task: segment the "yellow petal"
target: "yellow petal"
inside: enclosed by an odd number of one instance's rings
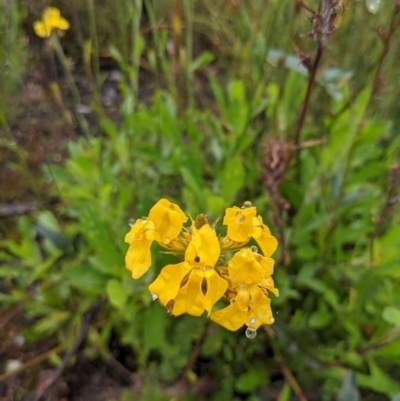
[[[172,314],[176,316],[186,313],[195,316],[200,316],[203,314],[205,307],[205,297],[202,291],[202,286],[203,278],[193,273],[191,273],[187,282],[179,291],[175,298],[173,307]]]
[[[256,207],[251,207],[244,209],[239,208],[235,206],[236,207],[231,208],[227,208],[224,217],[223,224],[227,226],[228,237],[232,240],[239,242],[245,242],[249,240],[250,235],[253,228],[252,221],[256,214]]]
[[[167,265],[162,269],[160,274],[153,283],[150,284],[148,288],[149,288],[150,292],[157,295],[163,305],[167,305],[169,301],[174,299],[178,293],[180,289],[181,283],[185,276],[190,272],[191,268],[189,264],[185,262],[181,262],[183,263]]]
[[[210,319],[224,327],[229,330],[233,331],[237,330],[244,325],[247,316],[247,312],[239,309],[235,302],[234,303],[223,309],[216,312],[211,313]]]
[[[236,297],[236,301],[235,303],[238,307],[240,310],[245,311],[247,312],[248,310],[250,299],[250,295],[246,288],[244,287],[239,287]]]
[[[213,268],[217,262],[220,255],[220,247],[218,239],[212,228],[207,223],[194,233],[185,254],[185,261],[189,262],[194,268],[198,268],[209,267]]]
[[[228,287],[228,282],[222,278],[214,271],[214,274],[207,278],[206,277],[207,285],[207,290],[205,296],[205,308],[208,312],[208,316],[211,312],[212,308],[217,301],[224,295]]]
[[[263,294],[257,300],[255,304],[251,309],[246,319],[246,325],[255,329],[259,327],[264,324],[271,325],[274,321],[270,305],[271,301],[268,297]]]
[[[138,219],[134,225],[131,228],[130,232],[127,233],[125,237],[125,242],[132,244],[131,243],[135,240],[141,239],[144,237],[150,241],[159,240],[160,238],[159,234],[155,231],[155,227],[153,222],[149,219],[145,220],[146,219]]]
[[[179,206],[170,202],[166,199],[162,199],[156,203],[150,211],[149,217],[154,223],[157,231],[160,235],[161,240],[161,244],[166,241],[170,241],[178,237],[182,229],[183,223],[187,221],[188,219]]]
[[[274,270],[274,265],[275,261],[271,258],[262,256],[263,255],[257,254],[259,255],[255,255],[255,256],[257,260],[263,268],[263,276],[265,277],[269,277],[273,274]]]
[[[150,248],[153,241],[158,238],[157,234],[154,230],[154,224],[149,220],[138,219],[129,232],[127,233],[124,240],[130,244],[125,260],[127,269],[132,271],[132,277],[136,279],[145,274],[151,265],[151,252]]]
[[[69,29],[70,25],[68,21],[61,16],[60,11],[60,10],[54,7],[48,7],[44,10],[43,15],[43,21],[51,30],[54,29],[58,29],[65,30]]]
[[[274,295],[278,297],[279,295],[279,290],[274,286],[274,282],[272,278],[273,277],[268,277],[264,279],[263,280],[259,285],[261,287],[267,289],[267,290],[272,292]]]
[[[262,297],[263,296],[263,292],[259,286],[254,284],[249,286],[248,285],[247,289],[250,295],[250,306],[252,307],[257,304],[258,299]]]
[[[56,28],[63,30],[67,30],[71,27],[70,26],[69,22],[65,19],[61,17],[60,17],[57,22]]]
[[[278,243],[277,239],[273,236],[272,236],[268,226],[264,225],[261,216],[256,216],[258,217],[254,217],[252,221],[253,227],[251,234],[251,236],[255,239],[257,243],[263,251],[264,255],[270,257],[275,251],[277,249]]]
[[[35,21],[33,24],[33,28],[37,36],[42,37],[40,38],[45,38],[50,36],[52,28],[48,26],[42,21]]]
[[[128,250],[125,258],[126,268],[132,272],[132,277],[136,279],[140,278],[144,274],[146,273],[151,265],[151,251],[150,249],[152,241],[148,241],[144,236],[143,238],[138,240],[134,240]]]
[[[245,284],[257,283],[260,282],[265,275],[265,270],[261,264],[257,260],[254,253],[252,252],[250,248],[244,248],[237,252],[228,263],[229,276],[232,281],[233,282]]]
[[[59,9],[55,7],[46,7],[42,14],[42,17],[44,22],[48,22],[56,20],[60,18],[61,14]]]
[[[125,238],[125,242],[131,244],[132,242],[138,234],[138,233],[143,227],[146,221],[142,219],[138,219],[133,226],[132,224],[130,231],[126,234]]]

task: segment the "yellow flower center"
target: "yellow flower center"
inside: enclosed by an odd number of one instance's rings
[[[206,267],[196,268],[194,270],[195,272],[198,277],[201,277],[206,278],[211,277],[214,273],[214,269],[210,266],[204,266]]]

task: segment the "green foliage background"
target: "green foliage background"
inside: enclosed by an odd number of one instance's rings
[[[72,28],[61,41],[65,52],[75,59],[92,84],[97,124],[90,128],[90,134],[68,142],[68,155],[61,165],[44,164],[41,179],[32,178],[24,162],[26,154],[13,140],[11,122],[17,113],[6,102],[20,90],[20,80],[38,61],[23,40],[29,33],[28,23],[40,17],[41,9],[25,9],[25,2],[3,2],[2,40],[7,44],[2,51],[1,149],[16,154],[15,170],[26,176],[26,184],[42,205],[37,212],[14,221],[18,230],[3,224],[0,246],[0,301],[4,311],[20,305],[28,319],[21,334],[29,343],[48,340],[64,349],[50,354],[49,363],[56,365],[78,335],[86,310],[100,299],[101,307],[92,323],[82,353],[87,360],[114,361],[115,342],[131,359],[118,361],[141,378],[140,399],[127,390],[120,400],[192,400],[392,400],[400,400],[400,237],[398,191],[400,184],[398,127],[400,94],[398,60],[399,37],[393,34],[387,47],[376,31],[384,37],[392,23],[396,29],[400,22],[400,13],[394,15],[393,4],[382,4],[375,14],[367,9],[379,1],[351,2],[337,31],[331,37],[319,69],[302,133],[300,148],[295,148],[278,193],[291,207],[280,213],[262,182],[265,140],[277,138],[292,146],[309,74],[296,55],[296,51],[314,56],[316,47],[312,37],[300,36],[310,31],[309,14],[288,0],[240,2],[198,0],[193,2],[139,0],[95,3],[89,0],[73,8],[63,1],[56,4],[72,23]],[[233,334],[203,318],[171,317],[149,295],[147,287],[170,258],[153,249],[153,267],[141,280],[133,281],[124,265],[129,218],[146,215],[153,204],[163,196],[179,204],[192,216],[205,211],[211,220],[222,215],[226,207],[251,200],[279,240],[281,235],[275,221],[280,220],[288,247],[273,275],[281,295],[272,302],[276,321],[269,331],[260,330],[255,340],[246,339],[243,330]],[[99,53],[107,48],[125,77],[118,87],[123,95],[117,118],[102,107],[98,95],[106,74],[99,67]],[[91,23],[81,26],[85,46],[81,50],[73,37],[73,12]],[[154,95],[149,99],[140,98],[143,70],[150,74]],[[51,208],[42,200],[56,195],[61,201]],[[176,395],[176,384],[186,379],[183,394]],[[174,19],[181,21],[182,31],[172,29]],[[37,54],[45,54],[40,41]],[[318,1],[307,5],[316,11]],[[201,386],[209,382],[207,393]],[[0,374],[5,381],[11,374]]]

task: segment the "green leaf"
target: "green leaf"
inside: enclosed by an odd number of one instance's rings
[[[123,233],[120,238],[115,238],[110,231],[110,226],[103,216],[104,215],[96,212],[96,208],[88,206],[82,208],[80,212],[80,219],[82,227],[82,231],[85,233],[85,237],[96,252],[96,256],[95,259],[99,262],[94,264],[94,267],[97,268],[103,272],[111,275],[120,276],[122,270],[123,262],[123,256],[117,247],[118,243],[123,244]]]
[[[252,369],[240,375],[235,384],[235,388],[239,391],[244,393],[248,393],[252,391],[261,385],[265,383],[266,377],[264,370]]]
[[[145,318],[144,335],[144,342],[148,349],[156,349],[162,347],[165,341],[165,335],[166,331],[165,328],[167,321],[168,314],[166,310],[157,302],[153,302],[150,308],[147,309]]]
[[[400,392],[400,388],[398,384],[385,372],[380,368],[371,360],[369,364],[370,375],[358,373],[356,377],[357,377],[357,382],[360,386],[371,389],[379,393],[384,394],[390,397],[394,396]]]
[[[62,359],[56,354],[58,353],[52,352],[49,357],[49,361],[54,365],[52,366],[59,367],[62,363]]]
[[[198,69],[210,63],[214,60],[214,55],[209,52],[204,52],[190,64],[189,68],[189,72],[192,73]]]
[[[226,164],[222,172],[222,194],[227,204],[229,204],[233,202],[237,193],[243,186],[245,173],[241,159],[238,156],[229,160]]]
[[[84,266],[80,265],[76,266],[66,266],[63,271],[65,276],[69,279],[70,283],[77,288],[89,293],[98,294],[104,294],[106,290],[107,281],[109,280],[109,277],[103,274],[98,271],[93,269],[88,266]]]
[[[225,200],[221,196],[217,196],[211,195],[207,197],[207,207],[213,217],[215,218],[221,215],[223,211],[226,206]]]
[[[309,323],[310,327],[314,328],[319,329],[326,327],[330,322],[332,318],[332,315],[324,302],[320,301],[318,310],[312,313],[309,319]]]
[[[125,306],[128,296],[128,292],[125,286],[119,281],[115,279],[113,279],[107,282],[107,294],[111,303],[118,308],[122,308]]]
[[[290,401],[291,391],[291,389],[289,385],[285,382],[285,383],[282,389],[279,394],[277,401]]]
[[[32,228],[31,224],[26,216],[22,216],[18,221],[18,225],[19,231],[22,237],[21,245],[11,240],[5,240],[0,242],[0,246],[1,245],[8,249],[9,252],[20,258],[24,260],[28,266],[33,267],[42,262],[42,257],[41,252],[35,240],[34,230]]]
[[[204,192],[200,178],[195,176],[192,171],[185,167],[181,167],[181,172],[186,188],[184,188],[184,191],[190,190],[193,199],[196,202],[198,209],[196,213],[200,210],[204,210],[205,203]]]
[[[33,325],[33,331],[38,334],[46,333],[48,335],[55,333],[60,327],[63,322],[70,316],[70,312],[60,311],[54,311],[43,318]]]
[[[388,323],[397,327],[400,327],[400,309],[392,306],[386,306],[382,313],[382,319],[384,320]]]

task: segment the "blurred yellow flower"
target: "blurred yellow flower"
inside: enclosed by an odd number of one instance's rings
[[[52,7],[46,7],[42,15],[42,20],[34,21],[33,27],[35,32],[38,36],[43,38],[50,37],[52,31],[56,29],[65,30],[69,29],[70,25],[68,21],[61,16],[59,9]]]
[[[149,286],[149,290],[159,298],[162,304],[166,306],[173,300],[172,314],[176,316],[185,313],[199,317],[206,310],[210,313],[213,305],[223,296],[227,289],[228,285],[227,281],[220,277],[214,269],[220,255],[220,247],[218,239],[212,228],[207,223],[194,233],[185,253],[185,261],[174,265],[169,265],[163,268],[157,279]],[[203,294],[203,285],[207,287]]]

